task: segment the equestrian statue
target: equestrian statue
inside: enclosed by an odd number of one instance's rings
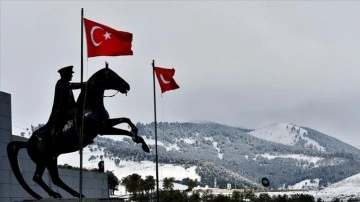
[[[89,145],[97,135],[125,135],[131,137],[134,142],[142,144],[143,151],[150,153],[149,148],[142,137],[138,136],[138,130],[129,118],[110,118],[108,113],[105,108],[103,99],[105,90],[115,90],[125,94],[130,90],[130,85],[106,65],[106,67],[98,71],[90,77],[86,83],[70,83],[73,73],[72,66],[65,67],[59,70],[61,77],[57,83],[55,89],[54,103],[50,117],[48,121],[45,125],[33,132],[32,136],[26,141],[13,141],[9,143],[7,147],[8,157],[13,171],[20,185],[32,196],[37,199],[43,198],[30,188],[22,176],[17,158],[19,150],[26,148],[31,159],[36,164],[36,168],[33,179],[41,187],[53,198],[63,198],[60,194],[54,191],[43,181],[42,176],[46,168],[48,169],[52,182],[75,197],[80,197],[79,193],[71,188],[62,181],[59,176],[57,164],[57,159],[59,155],[66,153],[74,152],[79,150],[79,143],[82,142],[82,147]],[[126,122],[131,127],[130,131],[117,128],[113,126]],[[82,89],[76,102],[71,89]],[[82,141],[79,137],[82,136]]]

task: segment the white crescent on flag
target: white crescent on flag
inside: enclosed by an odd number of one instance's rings
[[[164,74],[160,74],[160,78],[163,83],[166,84],[170,83],[170,81],[166,80],[163,75]]]
[[[92,42],[94,46],[99,46],[102,42],[102,41],[98,43],[94,40],[93,34],[96,29],[100,29],[103,30],[101,27],[97,26],[93,26],[90,33],[91,39]]]

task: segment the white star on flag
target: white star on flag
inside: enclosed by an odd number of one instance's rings
[[[110,34],[112,33],[107,32],[103,35],[105,38],[105,40],[110,39]]]

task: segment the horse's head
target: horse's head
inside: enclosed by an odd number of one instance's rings
[[[116,73],[112,70],[107,67],[100,70],[90,77],[88,81],[88,84],[92,85],[90,84],[98,85],[106,90],[115,90],[119,91],[124,94],[126,94],[130,89],[130,85]]]

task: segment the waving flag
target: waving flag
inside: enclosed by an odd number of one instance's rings
[[[86,35],[88,54],[88,58],[92,57],[101,56],[112,56],[129,55],[133,55],[133,51],[131,50],[133,37],[132,33],[121,31],[116,30],[107,26],[101,24],[84,18],[85,31]]]
[[[175,69],[170,69],[159,67],[154,67],[154,70],[160,86],[161,90],[162,93],[166,92],[166,91],[178,89],[179,87],[173,78],[173,77],[175,73]]]

